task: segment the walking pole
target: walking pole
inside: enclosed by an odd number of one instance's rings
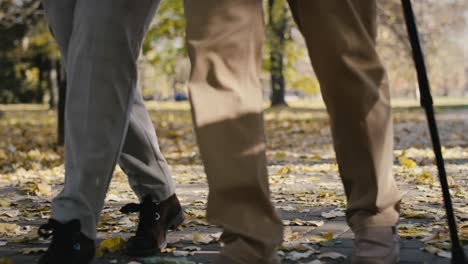
[[[437,126],[434,114],[433,102],[430,90],[430,85],[428,79],[424,58],[419,39],[417,27],[411,3],[411,0],[402,0],[403,9],[405,17],[408,32],[413,52],[413,57],[417,71],[420,93],[420,98],[421,106],[425,109],[434,151],[439,175],[440,182],[443,194],[444,203],[446,211],[452,245],[452,264],[466,264],[468,263],[458,237],[457,227],[452,205],[447,179],[438,132]]]

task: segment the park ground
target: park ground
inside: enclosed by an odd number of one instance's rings
[[[344,216],[345,199],[332,146],[327,115],[321,104],[298,102],[289,108],[270,109],[265,112],[270,179],[273,200],[283,219],[285,228],[284,243],[279,250],[284,263],[348,263],[352,248],[353,235],[346,224]],[[39,105],[0,106],[0,264],[33,264],[48,243],[38,238],[36,232],[39,225],[46,222],[50,214],[50,200],[63,187],[63,148],[56,148],[56,113]],[[208,188],[196,144],[187,103],[156,103],[148,104],[159,138],[162,151],[171,166],[178,194],[185,209],[186,220],[182,227],[169,235],[169,247],[159,256],[141,259],[130,259],[120,252],[136,226],[137,215],[127,216],[117,212],[122,205],[136,200],[122,171],[117,167],[106,199],[106,203],[99,226],[98,257],[95,263],[209,263],[220,247],[219,242],[220,228],[208,224],[204,218]],[[402,263],[450,263],[450,247],[440,190],[424,114],[413,101],[399,101],[394,108],[395,130],[394,172],[403,195],[399,232],[401,237]],[[454,206],[458,219],[461,240],[468,252],[468,105],[466,100],[444,101],[436,109]]]

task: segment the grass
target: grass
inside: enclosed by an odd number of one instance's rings
[[[189,102],[155,101],[147,101],[146,105],[149,111],[186,111],[190,110],[190,106]],[[439,110],[457,108],[468,108],[468,97],[438,97],[434,99],[434,106]],[[0,111],[6,112],[13,111],[43,111],[48,110],[48,105],[44,104],[0,104]],[[301,100],[288,102],[289,107],[301,109],[324,110],[325,106],[322,100],[317,100]],[[420,108],[419,101],[415,99],[401,98],[397,98],[392,100],[392,105],[394,109],[401,110],[401,109],[408,110]],[[265,108],[269,108],[269,102],[265,101],[264,104]]]

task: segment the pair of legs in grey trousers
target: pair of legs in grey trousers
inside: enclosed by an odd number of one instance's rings
[[[159,3],[157,0],[43,0],[44,8],[52,30],[60,49],[66,67],[68,83],[65,116],[66,121],[65,164],[65,184],[61,193],[52,202],[52,218],[61,222],[77,219],[81,221],[81,232],[92,240],[96,238],[96,227],[113,172],[117,161],[127,174],[131,186],[139,198],[150,194],[155,200],[163,201],[175,193],[175,188],[168,166],[159,149],[156,134],[140,94],[136,88],[137,72],[136,63],[142,41]]]

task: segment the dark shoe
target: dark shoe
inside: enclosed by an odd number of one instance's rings
[[[40,257],[38,264],[89,264],[93,260],[95,253],[95,246],[94,241],[88,238],[80,232],[81,228],[81,224],[79,220],[73,220],[63,224],[51,218],[48,223],[41,226],[38,231],[40,236],[47,239],[52,236],[52,241],[48,249],[44,255]]]
[[[168,230],[174,230],[184,222],[184,215],[182,208],[176,195],[174,194],[166,200],[161,202],[154,202],[149,195],[144,197],[142,204],[134,204],[134,203],[125,205],[120,211],[126,214],[134,212],[139,212],[139,222],[135,237],[130,238],[127,242],[126,253],[131,256],[150,256],[158,253],[167,246],[166,238]]]
[[[369,227],[358,231],[355,233],[354,254],[352,260],[352,264],[394,264],[399,262],[399,239],[396,227]]]

